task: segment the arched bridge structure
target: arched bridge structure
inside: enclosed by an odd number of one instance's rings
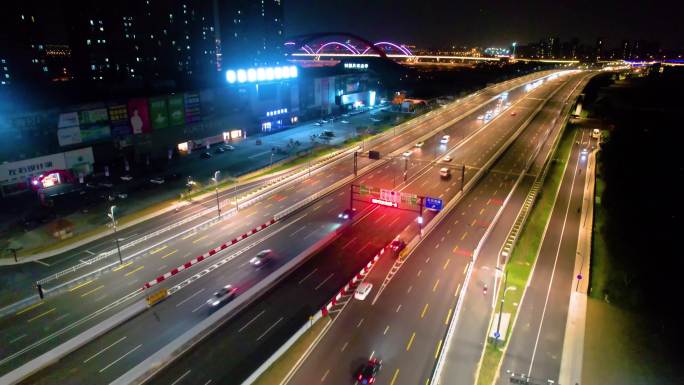
[[[321,32],[290,37],[285,43],[286,51],[290,54],[306,54],[312,56],[324,56],[332,54],[357,55],[367,55],[378,56],[383,59],[390,60],[387,54],[395,54],[405,56],[412,56],[411,50],[403,45],[394,43],[389,41],[372,42],[362,37],[352,33],[346,32]]]

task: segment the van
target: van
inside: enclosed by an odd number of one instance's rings
[[[445,167],[440,169],[440,177],[443,179],[447,179],[451,176],[450,171],[448,168]]]

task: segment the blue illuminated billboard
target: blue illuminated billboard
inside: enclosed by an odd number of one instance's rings
[[[240,83],[250,83],[261,82],[294,78],[298,77],[298,70],[296,66],[279,66],[275,67],[264,67],[244,69],[239,69],[235,70],[231,69],[226,71],[226,79],[229,84]]]

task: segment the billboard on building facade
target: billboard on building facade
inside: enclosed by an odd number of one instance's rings
[[[85,127],[80,127],[80,133],[82,142],[85,143],[100,141],[108,139],[111,137],[111,131],[109,125],[105,123],[96,124]]]
[[[150,100],[150,115],[153,129],[158,129],[167,128],[169,124],[168,110],[166,98],[155,98]]]
[[[57,130],[58,142],[60,146],[66,146],[75,144],[82,143],[80,128],[77,126],[74,127],[60,128]]]
[[[173,95],[168,97],[168,106],[169,126],[176,126],[183,125],[185,122],[184,99],[182,95]]]
[[[149,118],[149,114],[147,102],[146,98],[138,98],[129,100],[128,105],[128,113],[130,125],[134,134],[138,134],[151,132],[151,127]]]
[[[185,123],[192,123],[199,122],[201,119],[200,98],[199,94],[195,93],[188,92],[184,94],[185,116]]]
[[[101,108],[97,109],[84,111],[79,111],[79,121],[78,125],[81,126],[100,123],[108,121],[109,117],[108,118],[108,113],[106,108]]]
[[[79,126],[79,116],[77,112],[71,112],[67,113],[61,113],[59,116],[58,124],[58,128],[66,128],[70,127]]]
[[[111,132],[112,136],[119,137],[123,137],[131,134],[131,128],[129,124],[127,106],[123,104],[118,105],[114,105],[108,107],[109,118],[111,127]]]

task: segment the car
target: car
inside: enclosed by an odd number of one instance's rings
[[[479,115],[477,118],[477,120],[484,120],[484,115]]]
[[[423,141],[419,141],[421,142],[417,142],[414,146],[417,148],[419,148],[423,147],[424,143]]]
[[[443,159],[444,162],[450,162],[452,161],[452,157],[448,156],[445,156]]]
[[[324,119],[321,119],[320,122],[321,124],[325,124],[328,123],[328,120]]]
[[[220,154],[225,152],[226,151],[225,149],[221,147],[217,147],[214,151],[216,154]]]
[[[231,145],[226,145],[228,144],[224,145],[223,144],[223,149],[227,151],[231,151],[235,150],[235,147]]]
[[[377,118],[371,117],[370,120],[377,123],[378,122],[382,121],[381,120]]]
[[[451,175],[450,170],[447,168],[445,167],[440,169],[440,177],[443,179],[448,179]]]
[[[120,176],[120,178],[122,181],[126,181],[127,182],[132,180],[133,178],[132,176],[128,175],[122,175],[124,176]]]
[[[344,118],[351,116],[347,113],[345,113],[340,116],[344,117],[346,117]]]
[[[507,108],[509,108],[511,106],[511,102],[507,102],[504,107]]]
[[[377,375],[381,368],[382,363],[379,359],[375,358],[371,358],[361,367],[356,377],[359,384],[364,385],[373,384]]]
[[[99,182],[98,185],[100,187],[109,188],[113,187],[113,184],[109,181],[101,181],[103,182]]]
[[[260,266],[268,262],[273,256],[274,255],[272,250],[270,249],[265,249],[256,254],[249,262],[252,266]]]
[[[343,219],[349,219],[353,217],[356,211],[357,210],[353,208],[351,209],[346,209],[338,215],[338,218]]]
[[[120,199],[126,199],[128,197],[127,193],[119,192],[120,193],[116,193],[116,197],[118,197]]]
[[[588,149],[586,148],[582,148],[581,153],[583,155],[587,155],[588,153]]]
[[[403,153],[402,152],[402,156],[407,158],[411,156],[412,152],[411,150],[408,150]]]
[[[440,143],[443,144],[447,144],[449,141],[450,137],[449,135],[445,135],[441,138]]]
[[[203,159],[208,159],[212,158],[212,155],[208,152],[203,152],[202,154],[201,152],[200,158]]]
[[[314,126],[321,126],[321,123],[317,122],[313,123]]]
[[[349,124],[350,122],[347,120],[343,120],[345,119],[341,120],[341,123],[345,124]]]
[[[322,135],[325,136],[330,137],[334,137],[335,135],[336,134],[332,131],[330,130],[326,130],[322,132]]]
[[[157,177],[149,179],[150,183],[160,185],[164,183],[166,181],[161,177]]]
[[[354,298],[358,300],[365,300],[365,299],[371,291],[373,287],[372,283],[366,282],[362,282],[356,289],[354,293]]]
[[[211,307],[217,307],[230,301],[236,297],[237,292],[237,288],[229,284],[214,293],[212,297],[208,301],[207,299],[207,304]]]
[[[397,253],[398,253],[403,250],[406,246],[406,243],[401,239],[395,239],[389,244],[390,249]]]
[[[512,116],[516,116],[517,114],[517,112],[515,111],[513,111],[509,114]]]

